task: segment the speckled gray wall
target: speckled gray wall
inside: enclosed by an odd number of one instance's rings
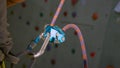
[[[72,0],[66,0],[61,12],[55,24],[62,28],[64,26],[67,24],[73,23],[77,25],[81,30],[85,40],[88,58],[89,64],[89,68],[99,68],[100,66],[101,55],[103,51],[103,43],[105,36],[106,26],[108,26],[109,18],[111,15],[110,13],[113,8],[115,0],[85,0],[85,4],[83,5],[81,1],[82,0],[78,0],[74,6],[71,3]],[[13,7],[8,9],[8,21],[10,25],[9,29],[13,38],[14,44],[14,48],[13,46],[12,52],[16,54],[17,53],[21,51],[25,50],[25,49],[31,40],[41,33],[44,29],[43,29],[46,24],[50,24],[51,21],[54,13],[55,12],[60,0],[27,0],[27,1],[21,4],[19,4]],[[34,68],[75,68],[81,68],[83,67],[83,63],[81,49],[78,38],[77,37],[74,30],[71,29],[66,32],[66,42],[60,45],[56,48],[55,46],[51,45],[49,45],[50,50],[46,50],[45,54],[38,58],[34,66]],[[22,56],[24,57],[19,57],[21,58],[20,62],[16,65],[16,68],[25,68],[29,62],[30,61],[27,56]],[[41,41],[35,49],[36,52],[41,46],[42,42],[43,41]],[[118,36],[116,35],[115,35],[116,37]]]
[[[116,6],[119,0],[115,2],[113,2],[114,4],[112,8],[114,8],[112,9],[111,10],[110,15],[108,23],[106,27],[105,37],[103,45],[103,49],[101,57],[100,68],[106,68],[108,66],[113,66],[113,68],[120,68],[120,52],[119,54],[120,50],[120,19],[119,21],[120,17],[120,14],[115,12],[114,10],[115,6]]]

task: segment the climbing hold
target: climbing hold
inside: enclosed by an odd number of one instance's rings
[[[115,68],[111,65],[107,65],[106,68]]]
[[[26,7],[26,3],[24,2],[21,4],[24,9]]]
[[[74,19],[77,15],[77,13],[76,12],[72,12],[72,16]]]
[[[28,21],[25,23],[28,25],[30,25],[30,22]]]
[[[93,13],[92,18],[93,20],[97,20],[98,18],[98,13],[94,12],[96,13]]]
[[[66,17],[67,16],[67,12],[66,11],[62,14]]]
[[[41,17],[43,17],[43,13],[41,11],[40,16]]]
[[[58,48],[58,44],[54,44],[55,48]]]
[[[43,0],[47,3],[49,1],[47,0]]]
[[[78,32],[74,31],[74,35],[77,35],[77,33]]]
[[[39,31],[39,27],[37,26],[35,26],[35,30],[38,31]]]
[[[71,0],[72,6],[75,6],[77,4],[78,0]]]
[[[51,46],[52,45],[48,44],[46,50],[49,51],[51,50]]]
[[[56,64],[56,60],[55,59],[51,59],[51,64],[54,65]]]
[[[75,49],[73,49],[71,50],[72,54],[75,54]]]
[[[90,54],[91,58],[94,58],[95,56],[95,52],[91,52]]]

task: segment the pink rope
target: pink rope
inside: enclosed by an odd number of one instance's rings
[[[61,0],[60,4],[59,5],[55,14],[50,25],[53,26],[54,26],[56,20],[60,12],[65,0]]]
[[[70,28],[72,28],[76,31],[80,41],[82,52],[82,57],[84,61],[84,68],[88,68],[88,61],[87,56],[86,49],[83,37],[81,32],[79,28],[80,27],[78,27],[74,24],[69,24],[63,27],[64,32],[65,31],[69,29]]]

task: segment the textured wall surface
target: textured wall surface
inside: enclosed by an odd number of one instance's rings
[[[120,27],[120,14],[115,12],[113,9],[114,9],[117,4],[119,0],[115,2],[113,2],[114,4],[112,8],[113,8],[110,13],[110,15],[108,23],[106,27],[105,38],[103,44],[103,49],[101,57],[100,67],[105,68],[108,64],[108,66],[112,66],[114,68],[120,68],[120,57],[119,59],[120,55],[119,53],[120,49],[120,46],[119,48],[120,42],[119,43],[120,39],[120,29],[119,31]]]
[[[115,38],[116,41],[117,39],[115,37],[119,37],[119,33],[118,35],[119,29],[119,27],[116,23],[115,27],[113,25],[114,16],[118,16],[118,15],[114,13],[111,13],[111,10],[113,10],[113,8],[117,0],[116,1],[114,0],[86,0],[85,3],[81,2],[85,0],[79,0],[75,3],[73,5],[72,0],[66,0],[61,12],[55,24],[62,28],[64,26],[67,24],[73,23],[77,25],[81,29],[86,45],[87,52],[89,63],[89,68],[105,68],[109,63],[107,62],[111,62],[116,61],[116,58],[112,59],[114,60],[109,61],[115,55],[112,55],[113,51],[109,52],[106,52],[110,50],[106,50],[110,44],[111,46],[110,48],[114,47],[113,45],[119,45],[119,41],[115,44],[111,41],[109,41],[107,40]],[[10,25],[9,29],[13,38],[14,46],[12,50],[15,53],[25,50],[25,49],[31,40],[32,40],[44,30],[45,29],[43,29],[46,24],[50,24],[51,21],[54,14],[56,10],[60,0],[27,0],[27,1],[21,4],[19,4],[13,7],[8,9],[8,21]],[[78,38],[77,37],[74,30],[71,29],[66,32],[66,42],[58,46],[58,47],[54,45],[48,45],[48,47],[46,50],[45,54],[38,58],[34,66],[34,68],[82,68],[83,66],[83,62],[82,58],[81,49]],[[16,68],[25,68],[29,62],[30,61],[28,57],[29,56],[23,56],[20,61],[21,62],[16,65]],[[36,48],[35,49],[35,53],[40,48],[43,42],[42,40]],[[114,34],[114,37],[110,37],[110,36]],[[107,58],[110,54],[111,56],[111,58],[109,56],[109,59]],[[115,29],[116,30],[112,29],[115,28]],[[116,46],[117,49],[118,46]],[[114,27],[112,28],[109,27]],[[115,32],[117,33],[112,33]],[[105,43],[104,41],[105,38]],[[103,45],[104,42],[104,47]],[[120,61],[116,62],[117,63]],[[106,29],[107,27],[107,31]]]

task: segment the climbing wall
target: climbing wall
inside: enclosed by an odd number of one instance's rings
[[[100,67],[103,68],[120,68],[120,57],[119,59],[120,55],[118,52],[120,51],[120,46],[119,48],[120,44],[120,41],[119,43],[120,39],[120,29],[119,31],[120,27],[120,14],[115,12],[114,9],[118,3],[120,1],[118,0],[115,2],[113,2],[114,4],[110,12],[110,15],[108,23],[106,27],[105,38],[103,44],[103,49],[101,57]]]
[[[103,42],[106,28],[109,18],[111,10],[115,1],[115,0],[70,0],[66,0],[61,12],[57,20],[55,25],[57,25],[62,28],[63,27],[67,24],[73,23],[77,25],[81,30],[82,34],[83,34],[86,46],[89,64],[89,68],[99,68],[100,66],[101,52],[102,54],[103,48]],[[50,23],[56,10],[60,0],[28,0],[21,4],[19,4],[17,5],[8,9],[8,21],[10,25],[9,29],[13,38],[14,44],[14,48],[13,46],[12,52],[16,54],[24,50],[30,42],[32,40],[42,32],[43,32],[45,24],[50,24]],[[71,29],[64,33],[66,33],[66,42],[62,44],[58,45],[55,45],[49,44],[46,50],[45,54],[38,58],[34,66],[34,68],[79,68],[83,68],[83,64],[81,48],[80,45],[79,40],[76,33],[73,29]],[[30,61],[29,56],[24,56],[19,58],[21,59],[20,62],[16,65],[16,68],[26,68]],[[40,48],[43,42],[42,40],[35,49],[34,51],[37,52]],[[9,68],[9,64],[8,67],[6,68]]]

